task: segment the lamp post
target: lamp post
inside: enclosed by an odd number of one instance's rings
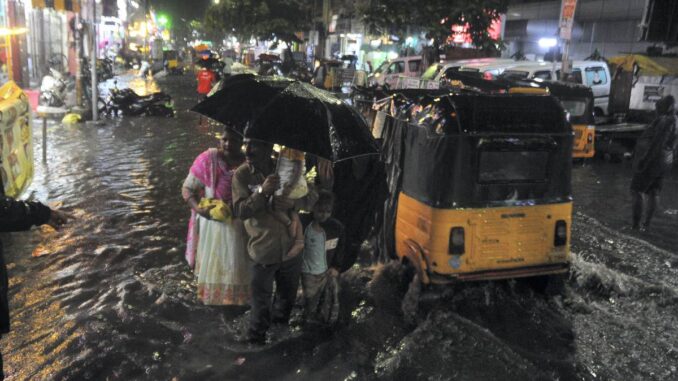
[[[92,0],[92,11],[91,34],[91,55],[90,59],[91,79],[91,88],[92,119],[95,123],[98,119],[98,110],[97,106],[98,92],[97,75],[96,71],[97,55],[97,41],[96,18],[96,0]]]

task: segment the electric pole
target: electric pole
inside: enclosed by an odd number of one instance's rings
[[[98,110],[97,106],[98,92],[97,75],[96,71],[97,55],[97,39],[96,16],[96,0],[91,0],[92,6],[91,38],[90,64],[91,74],[91,87],[92,121],[98,121]]]

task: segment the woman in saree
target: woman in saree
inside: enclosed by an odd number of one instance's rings
[[[230,128],[226,126],[218,148],[211,148],[202,153],[196,158],[182,187],[182,196],[191,208],[191,215],[187,241],[186,260],[193,269],[197,279],[197,295],[205,305],[246,305],[249,300],[249,278],[245,231],[241,221],[232,217],[230,212],[232,204],[231,182],[234,171],[245,161],[242,151],[242,137]]]

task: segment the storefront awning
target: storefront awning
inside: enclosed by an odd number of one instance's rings
[[[80,0],[31,0],[33,8],[52,8],[59,11],[65,11],[80,12]]]

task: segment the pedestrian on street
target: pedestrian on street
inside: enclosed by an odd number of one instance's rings
[[[326,190],[320,190],[318,198],[311,215],[307,214],[300,215],[304,229],[305,244],[302,256],[302,286],[304,297],[304,316],[306,322],[329,324],[335,323],[338,317],[339,307],[339,288],[338,277],[344,260],[345,234],[343,224],[336,219],[331,217],[335,198],[333,194]]]
[[[631,184],[631,188],[633,203],[632,210],[633,214],[632,229],[648,230],[653,215],[659,200],[659,194],[662,188],[664,176],[671,170],[674,162],[674,157],[678,143],[678,125],[675,113],[675,99],[670,95],[659,100],[656,104],[657,118],[648,126],[639,139],[636,146],[633,165],[634,173]],[[644,210],[646,218],[642,219]]]
[[[197,80],[198,82],[197,91],[201,100],[205,99],[211,90],[214,85],[216,81],[216,75],[211,69],[207,68],[200,68],[197,74]]]
[[[187,240],[186,258],[189,266],[193,267],[197,280],[197,297],[206,305],[246,305],[249,300],[249,265],[246,253],[246,235],[241,220],[232,217],[232,180],[234,172],[244,161],[242,150],[242,137],[230,127],[225,127],[218,148],[207,149],[196,158],[182,187],[182,196],[192,209]]]
[[[61,211],[53,210],[39,202],[30,202],[18,201],[8,197],[4,196],[4,187],[0,180],[0,232],[13,232],[29,230],[33,226],[37,226],[46,224],[59,229],[70,217],[70,215]],[[0,240],[0,337],[4,334],[8,333],[10,329],[9,300],[8,294],[9,286],[7,270],[3,254],[2,242]],[[2,357],[0,353],[0,381],[4,380]]]
[[[253,262],[251,268],[251,317],[248,331],[245,340],[251,343],[264,344],[266,333],[271,323],[287,324],[296,298],[301,268],[301,255],[291,257],[287,255],[293,239],[288,233],[288,228],[273,216],[274,211],[290,210],[292,208],[310,210],[317,198],[317,194],[311,186],[304,197],[296,200],[291,200],[283,196],[273,196],[280,187],[280,178],[274,174],[276,166],[272,157],[272,144],[245,138],[246,163],[238,168],[233,179],[234,214],[243,220],[249,237],[248,246],[248,253]],[[275,302],[271,310],[274,281],[275,283]]]

